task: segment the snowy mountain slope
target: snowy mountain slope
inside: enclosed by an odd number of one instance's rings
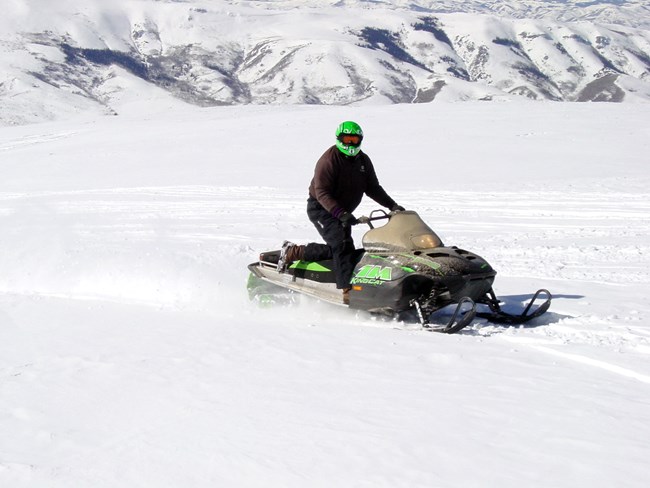
[[[650,475],[650,241],[650,175],[647,169],[650,135],[645,104],[514,103],[463,103],[342,107],[308,106],[160,107],[161,114],[125,112],[125,116],[63,121],[2,128],[0,137],[0,487],[138,487],[464,487],[645,488]],[[399,202],[415,210],[448,242],[476,251],[499,271],[494,287],[509,307],[519,307],[537,287],[547,287],[555,294],[551,310],[527,328],[497,327],[478,319],[459,336],[435,335],[305,299],[288,308],[260,309],[246,295],[247,264],[288,237],[300,243],[319,238],[305,215],[306,188],[316,159],[331,142],[338,121],[356,118],[365,129],[364,149],[371,155],[383,185]],[[408,141],[396,140],[396,127],[408,127]],[[358,213],[366,213],[376,206],[366,198]],[[358,244],[363,229],[353,229]]]
[[[549,19],[568,22],[585,21],[604,24],[608,23],[646,28],[650,27],[650,6],[642,0],[521,0],[314,0],[307,2],[303,0],[277,0],[263,1],[229,0],[230,5],[253,5],[259,8],[289,9],[298,8],[335,6],[358,9],[388,9],[411,10],[424,13],[456,13],[460,12],[493,15],[509,18],[528,19]]]
[[[541,12],[531,7],[516,12],[535,12],[538,18],[530,20],[469,13],[435,13],[434,7],[449,8],[428,2],[410,6],[357,2],[309,2],[310,8],[296,8],[301,2],[155,2],[151,0],[125,0],[107,5],[102,2],[46,2],[32,0],[11,3],[0,24],[0,120],[5,124],[29,122],[78,113],[121,113],[124,102],[136,100],[175,105],[178,99],[203,106],[226,104],[294,104],[407,103],[437,100],[508,99],[523,97],[541,100],[649,101],[650,97],[650,33],[632,22],[617,26],[594,23],[561,23],[551,18],[558,5],[545,3]],[[616,9],[644,9],[643,3],[629,2]],[[477,10],[501,12],[492,2]]]

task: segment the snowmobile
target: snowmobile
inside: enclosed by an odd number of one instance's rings
[[[467,326],[478,316],[494,323],[522,324],[542,315],[550,306],[552,296],[546,288],[538,290],[520,314],[512,314],[504,312],[492,286],[497,273],[487,261],[478,255],[455,246],[446,247],[439,237],[420,217],[415,211],[399,211],[387,213],[382,210],[375,210],[367,217],[361,217],[357,222],[370,226],[362,239],[362,248],[356,251],[357,262],[350,285],[349,304],[344,304],[342,291],[336,288],[333,260],[313,262],[295,261],[283,272],[277,271],[281,250],[262,252],[259,260],[247,266],[251,272],[248,285],[250,298],[259,300],[266,298],[276,290],[289,290],[314,297],[331,303],[407,321],[414,319],[425,329],[446,333],[455,333]],[[436,323],[436,318],[444,314],[443,309],[452,314],[441,323]],[[375,228],[375,221],[386,220],[384,225]],[[479,311],[478,305],[486,306],[488,311]]]

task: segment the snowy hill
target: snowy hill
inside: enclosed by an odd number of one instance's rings
[[[302,2],[297,0],[212,2],[204,0],[183,1],[125,0],[113,2],[70,0],[64,1],[25,0],[9,2],[0,21],[0,123],[16,124],[84,113],[122,113],[137,100],[140,108],[188,102],[202,106],[241,104],[373,104],[468,100],[510,100],[514,98],[567,101],[650,101],[650,37],[647,6],[642,2],[439,2],[427,1],[369,2],[358,0]]]
[[[4,127],[0,133],[0,487],[272,488],[468,488],[646,488],[650,477],[650,175],[647,167],[650,144],[647,104],[519,103],[493,104],[475,102],[372,106],[241,106],[166,110],[154,117],[149,113]],[[319,237],[305,215],[306,190],[316,158],[332,143],[334,127],[347,117],[360,121],[365,131],[364,148],[372,157],[383,185],[398,202],[419,212],[447,243],[477,252],[498,270],[494,289],[509,307],[520,308],[537,288],[546,287],[555,295],[550,311],[525,327],[495,326],[479,318],[457,336],[436,334],[306,299],[286,308],[258,308],[246,294],[247,265],[288,238],[303,243]],[[408,127],[408,144],[395,143],[395,127]],[[366,214],[377,206],[366,198],[358,214]],[[291,147],[278,147],[290,131]],[[352,231],[359,244],[363,228]]]

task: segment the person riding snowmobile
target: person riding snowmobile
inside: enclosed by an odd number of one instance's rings
[[[351,121],[345,121],[338,126],[335,132],[336,143],[324,152],[316,164],[313,178],[309,187],[309,197],[307,201],[307,215],[327,244],[313,243],[298,245],[288,241],[284,242],[277,270],[283,273],[291,263],[298,260],[315,261],[333,259],[337,288],[343,290],[343,302],[348,303],[348,294],[354,266],[354,255],[355,247],[351,233],[351,226],[359,223],[352,213],[357,208],[365,194],[381,205],[393,211],[404,211],[403,207],[397,204],[380,185],[371,160],[360,148],[364,133],[358,123]]]

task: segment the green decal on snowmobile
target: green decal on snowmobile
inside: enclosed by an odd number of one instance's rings
[[[382,256],[376,255],[370,255],[371,258],[385,261],[389,261],[391,260],[387,258]],[[408,273],[412,273],[416,271],[415,270],[409,267],[405,266],[401,266],[401,268],[404,272]]]
[[[392,267],[385,267],[374,265],[366,265],[361,268],[354,278],[355,279],[360,279],[382,281],[392,281]]]
[[[316,262],[298,261],[293,263],[290,267],[292,269],[297,269],[315,272],[330,272],[331,270],[327,268]]]
[[[361,285],[380,286],[387,282],[386,281],[376,280],[377,279],[357,278],[352,278],[351,282],[349,282],[353,285]]]
[[[414,263],[421,264],[431,269],[441,276],[443,273],[441,270],[441,265],[433,260],[407,254],[401,254],[399,255],[409,260]]]

